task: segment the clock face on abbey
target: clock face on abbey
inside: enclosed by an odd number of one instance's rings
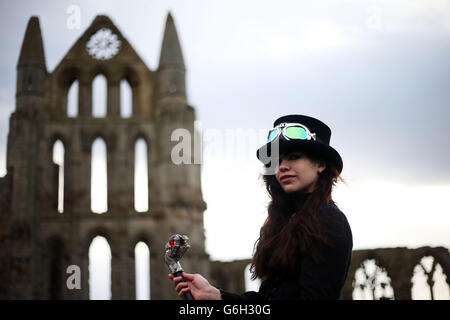
[[[107,28],[102,28],[92,35],[86,44],[86,49],[90,56],[98,60],[107,60],[112,58],[119,52],[121,45],[121,41],[117,35]]]

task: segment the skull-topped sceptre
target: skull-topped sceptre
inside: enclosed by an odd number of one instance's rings
[[[186,235],[174,234],[169,239],[169,240],[165,246],[165,261],[171,273],[176,277],[182,276],[182,282],[186,282],[182,275],[183,269],[180,264],[179,261],[186,251],[190,248],[189,239]],[[187,300],[194,300],[194,298],[190,292],[186,292],[185,296]]]

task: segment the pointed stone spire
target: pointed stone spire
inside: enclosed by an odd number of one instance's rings
[[[174,21],[170,12],[167,17],[161,52],[159,64],[159,69],[170,68],[175,68],[184,70],[185,68],[182,52]]]
[[[37,16],[32,16],[29,21],[27,27],[24,38],[18,62],[18,68],[25,63],[43,64],[41,65],[45,70],[45,58],[42,38],[39,20]]]
[[[16,109],[27,108],[34,103],[24,100],[20,97],[42,97],[44,93],[44,82],[47,73],[41,31],[38,17],[32,16],[28,23],[20,53],[17,66],[17,73],[16,98]]]

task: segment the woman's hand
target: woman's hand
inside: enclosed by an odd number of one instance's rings
[[[182,277],[175,277],[171,274],[169,274],[169,278],[174,282],[175,288],[179,296],[184,299],[184,293],[190,291],[193,296],[196,300],[221,300],[221,295],[219,290],[211,285],[209,283],[206,279],[199,274],[191,274],[183,272],[183,276],[186,282],[181,282]]]

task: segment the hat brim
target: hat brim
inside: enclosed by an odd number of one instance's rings
[[[305,140],[290,140],[276,139],[274,142],[268,143],[257,150],[257,158],[265,164],[269,164],[272,158],[271,155],[271,148],[273,143],[279,143],[279,154],[295,151],[303,151],[310,155],[320,157],[326,160],[336,168],[339,173],[341,173],[343,168],[343,162],[341,157],[337,151],[333,147],[329,146],[317,141]],[[278,162],[278,159],[275,160]]]

